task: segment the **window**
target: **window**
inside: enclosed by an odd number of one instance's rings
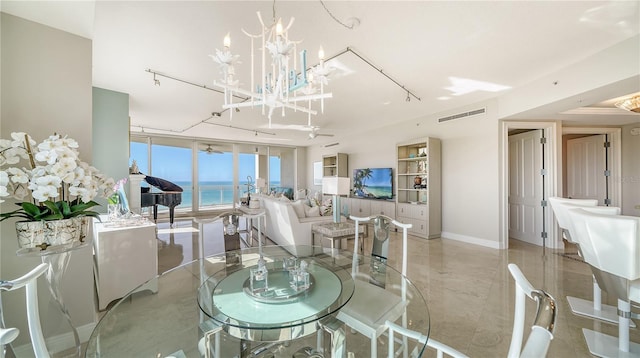
[[[233,144],[215,143],[217,144],[199,144],[198,161],[198,201],[200,209],[212,208],[216,206],[233,204]]]
[[[295,148],[273,147],[249,143],[205,142],[181,138],[138,135],[133,135],[130,143],[131,161],[135,160],[141,173],[170,181],[183,188],[182,201],[177,209],[198,211],[224,206],[228,207],[240,201],[240,197],[246,196],[248,177],[254,186],[258,177],[268,180],[269,187],[284,187],[293,189],[295,180]],[[168,208],[158,207],[162,211]],[[253,186],[253,193],[258,190]],[[151,189],[157,193],[161,190]]]

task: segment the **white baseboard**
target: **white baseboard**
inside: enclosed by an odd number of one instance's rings
[[[454,240],[472,244],[491,248],[496,249],[503,249],[498,241],[493,241],[474,237],[470,236],[462,235],[443,231],[441,234],[441,238]]]
[[[50,353],[56,353],[71,349],[75,346],[75,341],[73,336],[73,332],[69,331],[69,332],[56,336],[50,337],[45,339],[47,348]],[[91,323],[77,328],[80,342],[87,342],[97,323]],[[14,352],[17,357],[31,358],[35,356],[30,342],[27,344],[12,348],[14,348]],[[28,331],[24,333],[28,335]]]

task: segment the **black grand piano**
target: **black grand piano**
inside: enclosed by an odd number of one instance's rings
[[[141,207],[149,207],[153,206],[153,213],[154,221],[157,221],[157,215],[158,205],[169,207],[170,219],[170,225],[173,226],[174,220],[174,208],[181,203],[183,189],[179,186],[169,181],[151,176],[146,176],[144,180],[150,185],[162,191],[160,192],[151,192],[147,190],[150,188],[141,188]]]

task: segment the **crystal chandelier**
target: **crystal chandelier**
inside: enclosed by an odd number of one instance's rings
[[[283,27],[280,19],[272,25],[266,27],[263,21],[260,12],[256,12],[262,29],[260,34],[254,35],[242,30],[251,40],[251,77],[250,90],[246,90],[239,87],[238,80],[234,78],[235,74],[234,66],[239,56],[231,53],[231,43],[229,33],[224,37],[224,50],[216,50],[216,54],[211,56],[219,65],[222,76],[221,81],[214,81],[214,85],[224,89],[224,109],[238,109],[244,107],[262,106],[262,115],[268,114],[270,128],[273,111],[280,108],[283,117],[286,109],[290,109],[308,114],[308,124],[310,125],[312,115],[316,115],[317,111],[311,108],[312,101],[320,100],[320,111],[324,110],[324,98],[332,98],[332,93],[324,93],[324,87],[328,81],[328,76],[333,69],[324,64],[324,53],[321,47],[319,51],[319,64],[311,68],[307,69],[306,49],[299,52],[299,64],[296,55],[298,41],[289,40],[288,32],[294,21],[292,17],[287,26]],[[260,74],[256,84],[255,75],[255,41],[260,41]],[[238,94],[248,98],[243,101],[233,103],[234,95]],[[272,58],[269,64],[266,58],[267,53]],[[231,118],[234,111],[229,110]]]
[[[616,103],[615,104],[616,107],[629,111],[640,113],[640,95],[628,98]]]

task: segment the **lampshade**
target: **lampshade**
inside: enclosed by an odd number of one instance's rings
[[[266,186],[266,180],[263,178],[256,178],[256,181],[255,186],[258,188],[265,188]]]
[[[350,178],[344,177],[323,177],[322,182],[322,190],[323,194],[330,195],[348,195],[350,190]]]

